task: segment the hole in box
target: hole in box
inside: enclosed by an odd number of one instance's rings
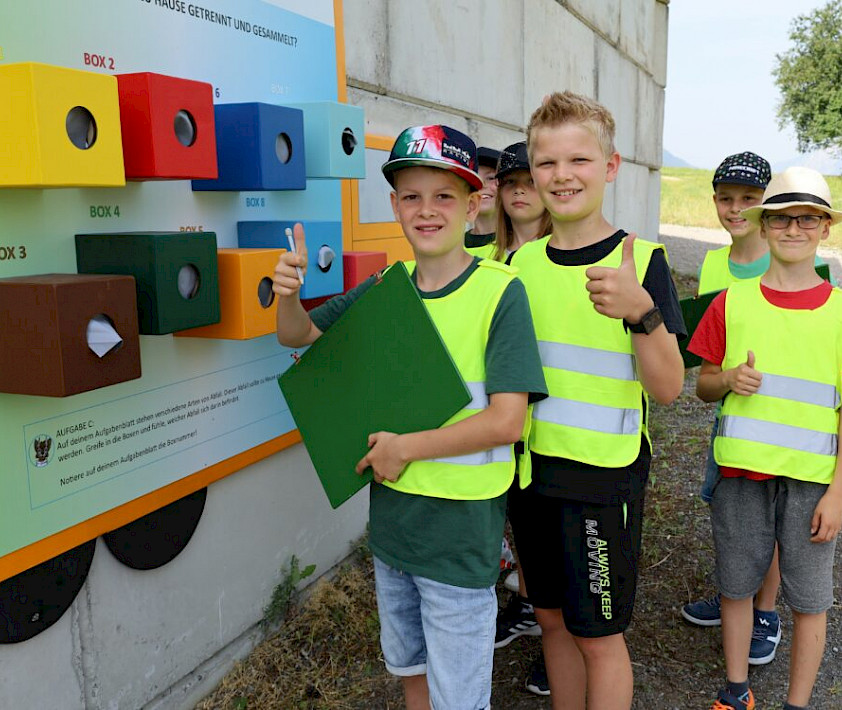
[[[198,270],[193,264],[186,264],[179,269],[177,280],[177,286],[179,294],[186,300],[192,299],[197,295],[200,285],[200,275]]]
[[[275,146],[275,152],[278,159],[283,165],[289,162],[292,156],[293,149],[291,140],[288,134],[282,132],[277,136]]]
[[[85,108],[81,106],[76,106],[69,111],[66,118],[66,130],[69,138],[73,145],[82,150],[86,150],[92,147],[96,141],[97,137],[97,129],[96,122],[92,114]]]
[[[273,303],[275,298],[275,294],[273,290],[273,282],[271,278],[267,277],[263,277],[259,282],[257,292],[259,302],[263,308],[269,308]]]
[[[197,127],[193,116],[186,110],[182,109],[177,112],[174,119],[174,130],[176,138],[183,146],[188,147],[192,146],[195,142],[197,133]]]
[[[350,127],[346,127],[342,133],[341,140],[342,148],[346,155],[351,155],[354,151],[357,145],[357,139],[353,131]]]

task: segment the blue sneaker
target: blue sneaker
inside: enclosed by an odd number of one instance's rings
[[[775,657],[777,648],[780,642],[782,633],[780,618],[776,611],[765,612],[754,610],[754,623],[748,663],[752,665],[762,665],[770,663]]]
[[[721,599],[719,593],[712,598],[698,601],[684,605],[681,611],[683,617],[691,623],[704,627],[717,626],[721,625]]]

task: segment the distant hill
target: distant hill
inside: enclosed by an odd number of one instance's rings
[[[780,172],[789,167],[796,166],[810,167],[820,172],[825,175],[836,176],[842,174],[842,160],[831,152],[826,150],[822,150],[798,155],[788,159],[772,162],[772,169],[774,173]]]
[[[676,167],[693,168],[693,165],[669,152],[668,150],[664,149],[663,152],[662,163],[664,167]]]

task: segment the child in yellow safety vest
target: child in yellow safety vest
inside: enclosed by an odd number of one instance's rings
[[[759,278],[737,281],[712,301],[687,348],[703,359],[696,392],[703,401],[722,401],[721,418],[713,449],[721,476],[713,489],[711,515],[721,607],[727,685],[719,692],[714,710],[751,710],[756,704],[747,679],[752,631],[752,600],[760,587],[778,544],[782,589],[793,615],[792,656],[786,710],[807,709],[824,650],[827,610],[833,603],[833,562],[836,537],[842,523],[842,476],[837,451],[842,365],[842,293],[815,273],[815,256],[819,242],[828,237],[830,225],[842,221],[842,212],[832,210],[828,185],[820,174],[808,168],[790,168],[771,179],[760,203],[740,214],[757,226],[770,251],[770,268]]]

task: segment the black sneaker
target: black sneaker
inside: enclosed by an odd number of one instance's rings
[[[512,598],[508,605],[499,612],[496,623],[495,649],[504,647],[519,636],[536,636],[541,635],[541,628],[537,622],[532,605],[524,601],[522,597],[516,595]]]
[[[525,686],[528,691],[536,695],[547,696],[551,695],[543,653],[539,657],[534,660],[530,668]]]

